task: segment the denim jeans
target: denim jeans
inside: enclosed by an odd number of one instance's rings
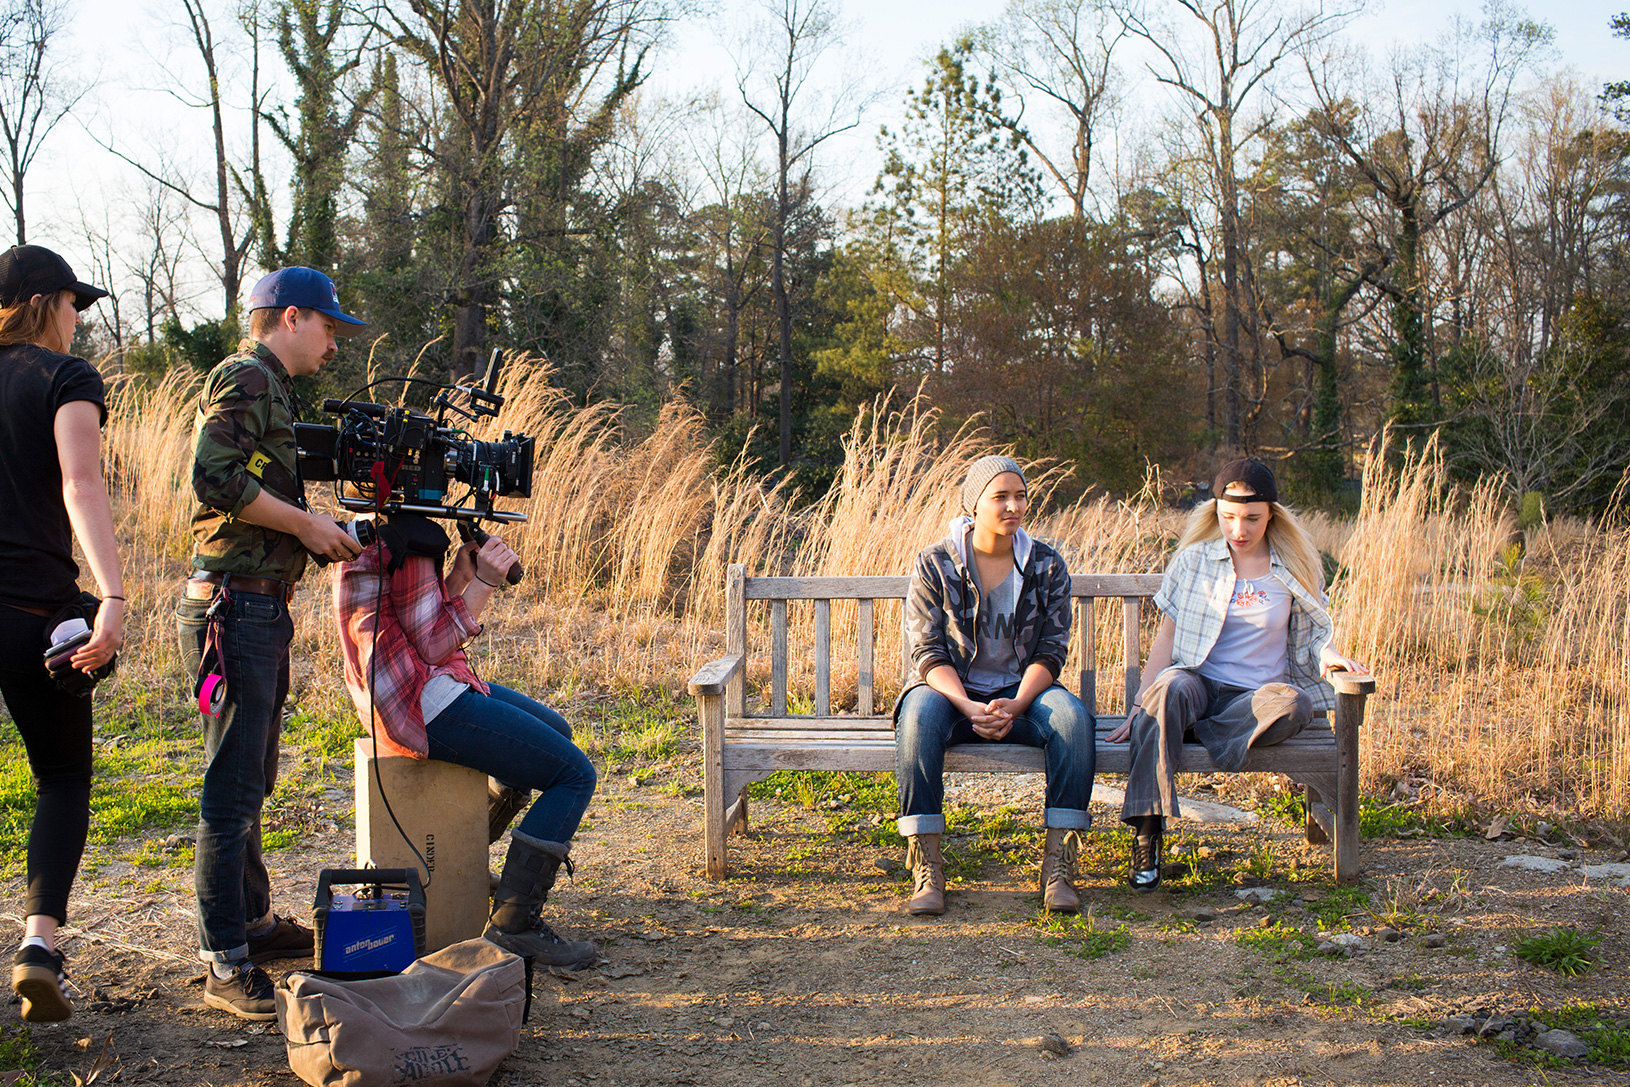
[[[592,797],[598,777],[588,757],[572,743],[570,725],[557,711],[493,682],[488,696],[469,689],[426,724],[429,758],[477,769],[512,788],[536,790],[539,794],[518,825],[520,832],[547,842],[570,843]]]
[[[903,835],[944,833],[943,771],[946,748],[960,744],[981,743],[1015,744],[1043,748],[1046,764],[1046,805],[1043,824],[1048,827],[1083,830],[1091,826],[1089,805],[1096,760],[1096,723],[1094,715],[1071,692],[1056,684],[1043,691],[1000,741],[986,740],[975,733],[971,722],[943,695],[924,684],[907,691],[896,714],[896,773],[900,794],[899,832]],[[999,697],[1013,697],[1019,689],[1017,684],[989,694],[969,694],[987,701]]]
[[[206,765],[200,796],[200,814],[195,859],[195,883],[201,958],[209,962],[232,963],[247,956],[249,930],[264,926],[272,914],[269,878],[261,854],[261,810],[276,785],[282,709],[289,685],[289,649],[294,627],[285,601],[278,597],[234,591],[222,622],[220,649],[227,701],[218,717],[202,715]],[[210,602],[185,599],[177,607],[177,626],[182,660],[190,681],[198,670],[207,631],[204,615]]]

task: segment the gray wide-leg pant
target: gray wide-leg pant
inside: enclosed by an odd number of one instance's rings
[[[1167,668],[1144,693],[1144,708],[1133,716],[1130,738],[1131,763],[1122,815],[1123,822],[1147,815],[1180,816],[1175,784],[1178,761],[1186,734],[1191,730],[1219,768],[1231,771],[1243,769],[1252,746],[1271,746],[1298,734],[1312,719],[1312,704],[1308,694],[1286,683],[1270,683],[1254,691],[1223,685],[1187,668]]]

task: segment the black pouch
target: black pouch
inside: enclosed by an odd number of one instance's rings
[[[440,566],[444,561],[450,542],[445,530],[424,515],[397,513],[382,517],[378,526],[379,537],[384,543],[388,556],[387,570],[392,573],[399,571],[409,555],[419,555],[432,558]]]
[[[86,673],[72,667],[69,660],[78,647],[89,640],[89,633],[62,643],[52,643],[52,632],[61,624],[75,618],[81,619],[93,630],[101,600],[90,593],[82,591],[77,599],[51,616],[47,623],[45,638],[44,664],[51,678],[58,688],[72,694],[88,696],[99,682],[116,671],[117,655],[91,673]]]

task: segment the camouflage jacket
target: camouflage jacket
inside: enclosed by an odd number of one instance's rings
[[[194,565],[202,569],[296,582],[304,572],[308,553],[296,536],[249,523],[237,515],[264,490],[292,505],[304,506],[303,490],[299,482],[292,378],[271,350],[256,341],[244,341],[239,352],[223,360],[209,374],[200,393],[194,433],[193,489],[200,504],[193,517]]]
[[[919,552],[905,603],[913,674],[903,693],[924,682],[929,669],[949,663],[965,681],[977,649],[976,626],[980,597],[975,576],[967,569],[965,535],[971,523],[966,517],[952,520],[947,538]],[[1021,587],[1015,604],[1013,640],[1021,672],[1032,663],[1041,663],[1057,678],[1068,654],[1072,619],[1070,576],[1065,562],[1055,549],[1020,532],[1015,544],[1015,560],[1021,571]]]

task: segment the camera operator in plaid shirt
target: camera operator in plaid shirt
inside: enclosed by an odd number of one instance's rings
[[[381,516],[378,539],[353,560],[338,566],[334,584],[335,610],[343,649],[346,683],[365,727],[383,749],[410,757],[434,759],[474,768],[489,775],[489,832],[495,842],[535,788],[540,794],[513,830],[486,938],[520,955],[532,955],[545,964],[575,969],[593,964],[599,956],[593,941],[563,941],[539,916],[561,865],[570,873],[569,846],[594,791],[597,775],[587,756],[572,743],[570,725],[559,713],[521,694],[476,676],[463,647],[483,630],[479,618],[518,557],[498,535],[460,546],[444,579],[441,570],[449,540],[439,525],[415,514]]]

